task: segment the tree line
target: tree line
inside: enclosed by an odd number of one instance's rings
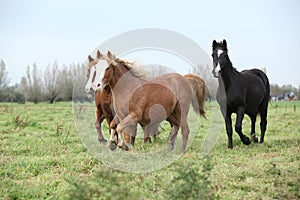
[[[86,75],[87,69],[87,63],[82,63],[72,64],[67,67],[66,65],[60,66],[56,61],[52,65],[48,65],[44,70],[39,69],[37,65],[33,64],[32,66],[28,65],[25,75],[21,78],[20,82],[10,87],[8,73],[6,70],[6,65],[4,61],[0,59],[0,102],[14,102],[25,103],[26,101],[35,103],[44,102],[53,103],[59,101],[92,101],[88,99],[84,89],[85,84],[87,79]],[[207,89],[206,100],[215,100],[215,96],[218,85],[217,79],[212,76],[211,67],[207,65],[205,66],[198,66],[191,69],[189,73],[194,73],[199,74],[201,78],[205,80]],[[300,99],[300,85],[297,89],[291,85],[286,85],[280,86],[277,84],[270,84],[271,96],[279,96],[283,94],[293,92]],[[155,73],[161,74],[165,73],[164,69],[161,67],[156,69]]]
[[[46,102],[53,103],[59,101],[72,101],[74,98],[77,101],[90,101],[85,93],[84,88],[86,81],[87,64],[84,63],[72,64],[68,67],[64,65],[60,67],[56,61],[52,65],[48,65],[44,70],[39,69],[37,65],[33,64],[32,66],[28,65],[25,75],[21,77],[20,83],[15,84],[14,86],[10,86],[9,83],[8,73],[6,70],[6,65],[3,60],[0,60],[0,102],[12,102],[25,103],[26,101],[31,102],[37,103],[42,102]]]

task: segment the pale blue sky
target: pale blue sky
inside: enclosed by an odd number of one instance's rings
[[[20,81],[21,76],[25,74],[27,65],[32,65],[35,61],[40,69],[57,60],[60,65],[80,62],[84,62],[89,54],[100,44],[111,37],[126,31],[142,28],[163,28],[178,32],[197,42],[210,56],[211,52],[211,44],[214,39],[219,40],[226,39],[229,45],[230,57],[235,67],[239,70],[250,68],[258,68],[265,67],[271,83],[286,84],[292,84],[297,87],[300,85],[300,67],[299,63],[300,45],[300,1],[295,0],[269,1],[256,0],[252,1],[197,1],[153,0],[149,1],[133,0],[118,1],[114,0],[100,1],[64,1],[54,0],[50,1],[28,0],[24,1],[12,0],[0,0],[0,58],[5,61],[12,84]]]

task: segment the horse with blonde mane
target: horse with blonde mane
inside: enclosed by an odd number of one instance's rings
[[[96,75],[96,66],[99,62],[104,61],[105,63],[109,62],[110,59],[105,55],[101,54],[99,50],[97,52],[97,56],[94,60],[89,54],[88,58],[89,64],[88,62],[87,78],[88,80],[85,87],[87,93],[90,98],[95,92],[96,116],[95,129],[97,130],[98,136],[98,141],[101,143],[106,143],[107,141],[104,137],[102,133],[101,125],[104,119],[105,119],[109,127],[109,133],[110,135],[111,131],[110,125],[113,120],[115,114],[114,113],[112,101],[112,94],[109,86],[105,87],[101,92],[97,92],[96,94],[94,88],[94,82]],[[124,140],[133,144],[135,138],[131,138],[127,135],[129,134],[124,134]]]
[[[115,120],[119,122],[116,128],[118,139],[117,143],[119,147],[124,147],[128,149],[126,141],[124,145],[121,134],[126,130],[131,130],[129,134],[135,137],[136,127],[137,123],[141,124],[144,130],[145,138],[149,137],[152,131],[157,130],[160,122],[166,120],[170,122],[172,128],[169,137],[169,148],[174,149],[174,142],[179,128],[181,128],[183,141],[182,150],[185,152],[189,133],[189,129],[187,121],[187,116],[191,102],[197,114],[204,116],[204,94],[201,100],[197,96],[197,91],[192,92],[194,89],[190,82],[198,82],[192,80],[192,75],[184,77],[176,73],[165,74],[157,77],[150,81],[142,78],[140,71],[130,65],[131,63],[115,58],[109,51],[107,55],[110,59],[110,65],[103,71],[100,76],[96,76],[96,89],[102,91],[108,84],[112,91],[114,107],[116,113]],[[114,142],[114,136],[115,130],[112,129],[110,141]]]

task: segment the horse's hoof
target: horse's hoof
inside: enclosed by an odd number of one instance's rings
[[[107,142],[107,140],[103,138],[101,139],[99,139],[100,144],[106,144]]]
[[[126,151],[129,151],[129,147],[127,145],[123,145],[122,149]]]
[[[174,145],[169,144],[168,146],[168,150],[171,151],[174,149]]]
[[[228,149],[233,149],[233,145],[228,145]]]
[[[261,145],[264,141],[265,140],[260,140]]]
[[[249,145],[251,143],[250,139],[246,136],[245,135],[243,142],[245,145]]]
[[[149,137],[145,138],[144,139],[144,143],[152,143],[151,138]]]
[[[257,137],[253,137],[253,139],[254,143],[258,143],[258,138]]]
[[[109,147],[110,150],[113,151],[117,148],[117,144],[114,142],[110,142]]]

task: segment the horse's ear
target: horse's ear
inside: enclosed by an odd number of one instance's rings
[[[99,50],[97,52],[97,58],[99,59],[103,56]]]
[[[212,46],[214,50],[216,48],[217,44],[216,40],[213,40]]]
[[[112,54],[108,49],[107,55],[111,60],[112,58]]]
[[[227,50],[227,43],[225,39],[223,39],[223,44],[225,49]]]
[[[112,59],[110,60],[115,60],[116,59],[115,55],[114,55],[108,50],[107,54],[108,58]]]
[[[89,62],[93,62],[94,60],[89,54],[88,58]]]

